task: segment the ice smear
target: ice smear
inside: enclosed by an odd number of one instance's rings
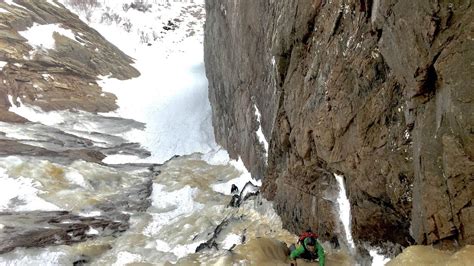
[[[152,201],[152,209],[150,209],[153,220],[144,230],[143,234],[155,238],[156,245],[157,250],[172,253],[178,258],[185,256],[194,252],[199,243],[192,243],[184,245],[177,244],[172,248],[164,241],[160,239],[161,231],[162,227],[170,223],[173,223],[175,219],[179,219],[179,217],[190,215],[204,208],[204,205],[199,203],[194,200],[194,197],[197,192],[197,188],[192,188],[187,185],[178,190],[172,191],[167,191],[166,186],[155,183],[153,184]]]
[[[342,224],[343,223],[346,239],[348,243],[349,247],[348,247],[350,252],[353,252],[355,248],[355,245],[352,237],[350,225],[351,217],[350,207],[350,203],[347,197],[346,190],[344,184],[344,177],[341,175],[334,174],[339,185],[339,195],[337,199],[337,200],[339,207],[339,213]]]
[[[115,266],[119,266],[126,265],[134,263],[139,263],[141,260],[142,259],[140,255],[139,255],[124,251],[118,253],[117,260],[116,262],[111,265]]]
[[[185,245],[179,244],[173,247],[174,248],[171,247],[165,242],[157,238],[156,243],[156,249],[159,251],[170,253],[174,253],[172,254],[177,258],[181,258],[189,254],[190,254],[194,253],[196,249],[199,245],[201,243],[193,243]]]
[[[44,200],[37,195],[41,192],[38,188],[42,185],[30,178],[24,177],[12,178],[8,176],[6,169],[0,167],[0,184],[2,184],[0,188],[0,211],[25,211],[42,210],[51,211],[62,210],[55,205]]]
[[[11,266],[31,266],[46,265],[50,266],[57,265],[71,265],[73,262],[70,257],[66,252],[60,251],[51,251],[43,249],[37,248],[31,249],[17,249],[12,252],[7,253],[0,256],[0,265]]]
[[[378,253],[379,252],[375,249],[371,249],[373,250],[369,250],[369,253],[372,258],[372,266],[382,266],[389,262],[390,260],[390,258],[388,258]]]
[[[144,232],[148,235],[153,235],[160,231],[162,226],[167,224],[174,219],[182,215],[187,215],[193,212],[195,212],[204,207],[204,205],[194,201],[194,196],[196,193],[197,188],[192,188],[188,185],[176,191],[167,191],[166,186],[155,183],[153,185],[152,197],[153,217],[153,221]]]
[[[98,235],[99,233],[100,232],[92,227],[89,227],[89,230],[85,233],[88,235]]]
[[[256,133],[260,142],[263,144],[265,151],[265,155],[266,159],[268,157],[268,153],[269,145],[263,133],[261,123],[261,114],[257,106],[254,104],[256,119],[257,117],[257,122],[259,123],[259,127]]]
[[[231,249],[234,245],[238,245],[242,243],[242,237],[236,234],[235,234],[232,233],[227,235],[222,244],[222,249],[226,249],[227,250]]]

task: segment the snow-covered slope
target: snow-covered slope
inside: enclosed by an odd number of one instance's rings
[[[177,154],[188,154],[194,152],[201,152],[205,153],[217,148],[214,139],[210,117],[211,111],[207,95],[207,81],[205,77],[203,63],[203,34],[204,12],[203,1],[98,1],[98,5],[85,10],[66,1],[62,1],[66,6],[75,12],[106,38],[127,54],[135,59],[134,66],[142,73],[138,78],[122,81],[107,77],[101,77],[100,85],[107,91],[117,95],[119,108],[118,115],[147,123],[146,130],[131,132],[128,136],[130,140],[138,141],[148,148],[153,154],[147,161],[162,162]],[[128,156],[115,156],[105,159],[106,162],[118,162],[135,160]]]

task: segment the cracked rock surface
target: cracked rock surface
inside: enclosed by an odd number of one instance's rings
[[[358,0],[228,1],[206,0],[205,59],[216,139],[235,158],[240,157],[255,177],[263,177],[263,194],[272,201],[287,228],[296,233],[311,227],[317,230],[323,239],[332,240],[339,231],[335,200],[338,190],[333,173],[344,175],[352,216],[352,233],[355,240],[378,244],[387,241],[400,244],[438,244],[444,248],[456,242],[462,245],[474,243],[474,193],[474,106],[473,102],[474,92],[474,10],[471,1],[400,1]],[[256,133],[260,125],[270,145],[268,159]],[[261,125],[257,121],[254,105],[262,112]]]

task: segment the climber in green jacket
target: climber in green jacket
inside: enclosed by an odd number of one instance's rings
[[[299,242],[303,243],[296,248],[295,248],[293,244],[290,248],[291,253],[290,254],[290,260],[295,260],[299,258],[311,261],[315,261],[319,259],[319,266],[325,266],[325,253],[323,248],[321,244],[317,240],[316,234],[306,232],[306,233],[301,236]]]

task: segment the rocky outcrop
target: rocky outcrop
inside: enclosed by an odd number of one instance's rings
[[[324,239],[333,239],[340,227],[335,216],[336,208],[334,201],[338,189],[333,173],[344,175],[352,210],[352,233],[355,239],[373,244],[389,241],[405,245],[413,243],[428,244],[436,243],[452,245],[454,241],[462,245],[474,243],[474,209],[472,205],[474,185],[474,131],[473,77],[474,41],[474,10],[470,1],[401,1],[357,0],[228,1],[206,0],[205,59],[216,139],[235,158],[240,156],[255,177],[263,177],[263,194],[272,200],[286,227],[296,233],[312,225]],[[270,144],[268,159],[256,133],[259,125]],[[255,113],[256,107],[262,113],[260,126]]]
[[[115,95],[103,91],[97,82],[100,76],[109,76],[119,79],[127,79],[138,76],[139,72],[130,65],[134,61],[82,21],[74,14],[60,4],[53,1],[14,0],[10,2],[0,2],[0,121],[17,124],[12,129],[19,128],[37,138],[14,140],[6,131],[6,124],[0,123],[2,127],[0,156],[15,155],[24,155],[61,158],[67,160],[81,159],[94,162],[101,162],[105,155],[118,154],[129,154],[146,157],[151,154],[136,143],[128,143],[122,138],[97,132],[92,133],[96,139],[106,139],[112,144],[99,147],[94,145],[92,140],[61,131],[73,128],[74,121],[64,121],[63,124],[70,124],[68,128],[62,130],[35,123],[28,123],[27,119],[9,111],[12,106],[24,104],[46,111],[70,110],[86,120],[99,122],[105,126],[109,126],[118,130],[133,127],[143,130],[144,124],[128,119],[93,116],[81,111],[94,113],[111,111],[118,108]],[[38,25],[55,27],[59,30],[53,32],[46,30],[40,39],[54,43],[54,47],[39,47],[32,44],[23,36],[25,31]],[[60,29],[70,32],[68,36],[63,36]]]
[[[0,12],[0,61],[7,63],[1,68],[0,76],[0,105],[0,120],[11,122],[22,122],[26,120],[7,111],[11,104],[6,96],[11,94],[13,103],[18,105],[18,98],[24,103],[40,107],[46,111],[54,110],[73,109],[83,110],[91,112],[108,112],[117,108],[115,95],[102,91],[96,81],[99,75],[125,79],[138,76],[138,71],[131,66],[132,59],[126,55],[104,38],[96,31],[88,26],[75,15],[58,3],[49,3],[45,1],[21,0],[13,0],[14,6],[4,2],[0,3],[3,12]],[[55,48],[51,49],[38,47],[31,47],[28,42],[19,32],[24,31],[36,24],[41,25],[54,24],[71,31],[75,36],[75,40],[56,32],[51,36],[44,36],[44,38],[54,38]]]
[[[102,91],[97,82],[99,76],[110,76],[119,79],[126,79],[138,76],[138,71],[130,65],[134,61],[118,49],[67,9],[55,1],[15,0],[0,3],[0,157],[19,156],[25,158],[34,157],[57,163],[70,164],[78,159],[101,164],[106,155],[121,154],[147,157],[151,154],[137,143],[129,143],[126,139],[112,134],[146,127],[143,123],[124,118],[100,116],[96,112],[108,112],[118,108],[115,95]],[[16,248],[42,247],[53,245],[69,245],[101,237],[117,236],[129,228],[129,212],[144,212],[151,205],[152,177],[157,173],[153,165],[130,165],[124,164],[119,166],[109,165],[118,169],[125,173],[131,169],[141,169],[149,167],[150,172],[144,172],[144,182],[116,194],[112,194],[88,208],[95,211],[100,210],[101,214],[93,217],[87,217],[67,211],[16,211],[15,204],[21,204],[22,197],[11,199],[12,206],[5,206],[0,214],[0,254],[12,251]],[[51,111],[70,110],[60,113],[75,117],[52,126],[32,122],[8,110],[14,105],[20,106],[21,103],[34,108],[38,107],[43,111]],[[42,37],[46,40],[50,38],[54,43],[54,47],[32,47],[21,32],[37,25],[50,25],[68,30],[74,35],[74,39],[56,32],[49,36],[46,31]],[[99,126],[93,130],[82,131],[76,127],[79,120]],[[113,129],[107,131],[101,130],[102,127]],[[78,263],[88,261],[83,258]]]

